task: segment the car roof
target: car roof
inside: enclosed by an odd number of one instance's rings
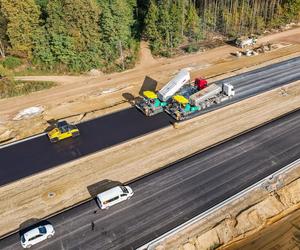
[[[100,200],[105,201],[117,196],[121,194],[123,194],[123,192],[120,186],[118,186],[113,188],[112,188],[97,195],[97,196]]]
[[[40,234],[39,229],[39,227],[45,227],[47,232],[49,228],[50,230],[50,227],[54,227],[50,224],[45,224],[47,225],[43,225],[37,226],[34,228],[28,231],[23,234],[26,240],[33,237],[34,236],[38,235]]]
[[[36,228],[32,229],[25,233],[24,234],[25,239],[28,239],[33,237],[34,236],[35,236],[39,234],[39,230],[37,226]]]

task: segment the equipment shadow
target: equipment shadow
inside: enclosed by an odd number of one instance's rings
[[[157,81],[148,76],[147,75],[144,79],[143,83],[139,91],[139,93],[140,96],[137,97],[136,98],[133,94],[126,92],[122,94],[123,98],[132,105],[134,105],[136,101],[142,100],[141,99],[141,97],[139,97],[144,95],[143,94],[143,92],[146,91],[146,90],[155,92],[157,87]]]
[[[116,181],[106,179],[101,181],[100,181],[91,185],[87,187],[87,189],[91,197],[92,197],[94,200],[97,195],[98,194],[114,187],[119,186],[124,184],[120,183],[122,182]]]

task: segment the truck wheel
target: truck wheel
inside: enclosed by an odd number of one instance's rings
[[[48,239],[52,238],[52,235],[48,235],[47,238]]]
[[[31,248],[32,245],[27,245],[26,248]]]
[[[72,136],[73,138],[79,136],[81,134],[79,132],[75,132],[71,134],[73,135]]]

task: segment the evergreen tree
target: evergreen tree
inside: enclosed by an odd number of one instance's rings
[[[84,51],[94,46],[95,45],[99,46],[99,24],[98,26],[100,11],[100,9],[95,0],[63,0],[64,6],[63,7],[64,22],[69,35],[74,38],[76,49],[79,51]]]
[[[159,38],[159,33],[157,28],[158,26],[158,8],[154,0],[151,0],[150,3],[149,7],[148,12],[145,18],[145,32],[144,32],[147,39],[153,42],[154,41]]]
[[[103,45],[102,48],[103,55],[107,62],[113,64],[116,59],[120,58],[123,66],[124,69],[124,60],[125,60],[123,51],[129,48],[133,42],[134,39],[132,33],[132,29],[134,21],[133,16],[133,10],[134,6],[132,3],[125,0],[104,0],[100,3],[102,11],[100,16],[100,20],[101,40]]]
[[[146,15],[144,23],[145,27],[144,32],[145,37],[150,41],[150,47],[152,50],[153,54],[158,54],[162,45],[162,39],[158,30],[159,23],[158,22],[159,12],[158,7],[155,1],[156,0],[150,0],[148,11]]]
[[[74,71],[83,71],[100,67],[101,60],[100,47],[100,35],[98,23],[98,19],[100,12],[99,6],[97,4],[94,0],[50,0],[47,6],[48,17],[46,21],[46,27],[49,44],[54,61],[55,64],[62,70],[68,68]],[[44,57],[50,62],[51,57]]]
[[[64,10],[63,2],[59,0],[51,0],[47,6],[47,11],[48,17],[46,20],[46,25],[47,39],[52,55],[54,59],[52,63],[47,66],[54,67],[61,69],[61,70],[68,67],[66,66],[71,64],[71,58],[76,55],[75,48],[75,43],[71,36],[68,35],[68,33],[64,17],[63,8]],[[47,65],[47,61],[43,62]],[[43,60],[43,57],[41,57],[40,60]]]
[[[169,9],[169,2],[167,1],[162,1],[159,5],[158,28],[159,33],[162,40],[165,48],[172,48],[170,28],[171,26],[171,21]]]
[[[8,38],[6,34],[7,30],[7,22],[2,12],[1,7],[0,10],[0,55],[1,57],[5,57],[6,53],[6,49],[8,45]]]
[[[64,0],[64,21],[69,35],[74,43],[75,51],[75,56],[72,57],[70,66],[74,71],[88,70],[92,68],[96,68],[100,67],[101,63],[101,54],[100,49],[101,45],[100,40],[99,20],[100,10],[99,6],[95,0]]]
[[[183,10],[182,9],[182,5],[180,5],[177,1],[175,2],[171,2],[170,11],[169,9],[170,15],[170,25],[169,27],[170,31],[170,35],[171,47],[177,47],[180,42],[181,42],[183,37],[182,34],[181,30],[182,26],[182,22],[181,18],[182,16],[181,14]]]
[[[195,4],[190,4],[187,11],[186,19],[186,23],[185,25],[187,34],[190,39],[194,39],[198,41],[201,37],[200,23],[200,19],[197,13],[197,11],[194,5]]]
[[[40,22],[39,18],[41,13],[38,6],[34,0],[10,1],[12,0],[0,0],[1,9],[3,14],[7,21],[7,34],[11,48],[11,53],[26,57],[31,57],[33,47],[37,32],[39,32],[40,26]]]
[[[150,3],[148,12],[146,16],[145,23],[145,35],[150,42],[151,47],[154,53],[162,53],[166,55],[170,55],[170,49],[177,47],[180,42],[182,41],[183,35],[182,36],[183,30],[183,20],[182,13],[184,13],[183,6],[184,8],[183,2],[160,1],[157,5],[153,0]]]
[[[286,23],[291,22],[296,20],[299,21],[300,19],[300,0],[284,0],[283,3],[284,13],[284,18]]]
[[[115,59],[117,54],[116,51],[117,39],[115,35],[116,34],[114,18],[108,1],[107,1],[103,3],[102,4],[102,12],[100,18],[101,42],[102,41],[103,43],[102,50],[104,58],[106,62],[109,62],[111,58]]]
[[[62,70],[83,71],[103,66],[109,70],[115,70],[115,65],[122,65],[123,69],[133,61],[138,45],[137,40],[143,37],[147,39],[154,54],[169,55],[183,42],[187,40],[191,43],[200,40],[203,35],[218,33],[235,37],[252,33],[262,33],[266,28],[277,27],[300,19],[300,0],[270,0],[266,1],[258,0],[200,0],[196,1],[184,0],[49,0],[0,0],[0,57],[4,57],[6,52],[24,57],[33,62],[38,66]]]

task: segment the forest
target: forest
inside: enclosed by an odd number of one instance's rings
[[[266,29],[277,28],[283,25],[300,20],[300,0],[50,0],[0,0],[0,76],[5,74],[6,70],[16,67],[25,62],[34,67],[54,72],[84,72],[94,68],[99,69],[105,72],[120,71],[134,66],[138,54],[140,40],[148,41],[153,54],[159,56],[172,56],[173,51],[183,45],[188,45],[189,51],[197,50],[197,43],[210,39],[211,34],[219,34],[229,39],[243,35],[262,34]]]

